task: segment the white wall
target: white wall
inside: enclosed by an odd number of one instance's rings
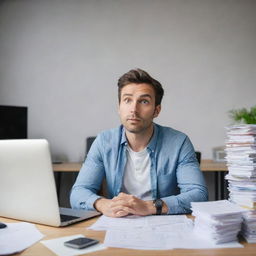
[[[0,2],[0,105],[27,105],[29,109],[29,138],[45,137],[50,141],[54,160],[79,161],[83,159],[85,150],[85,137],[97,134],[102,130],[117,126],[120,122],[117,113],[117,80],[124,73],[134,67],[143,68],[162,83],[165,90],[161,116],[155,121],[161,124],[174,127],[188,134],[197,150],[203,151],[203,158],[212,158],[212,147],[224,145],[225,128],[230,122],[227,111],[234,108],[249,107],[255,105],[256,87],[256,1],[242,0],[125,0],[44,1],[28,0],[8,0]]]

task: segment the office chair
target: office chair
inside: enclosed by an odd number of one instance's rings
[[[196,157],[198,161],[198,162],[200,166],[201,160],[201,152],[197,151],[195,151]]]
[[[96,138],[95,136],[89,136],[91,137],[87,137],[86,142],[86,155],[87,155],[89,151],[92,144]]]
[[[87,137],[86,140],[86,150],[85,159],[89,151],[92,144],[96,138],[96,136],[89,136],[91,137]],[[107,197],[107,190],[106,181],[104,177],[99,193],[99,195],[106,197]]]

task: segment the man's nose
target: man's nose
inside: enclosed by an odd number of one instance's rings
[[[131,113],[137,112],[138,108],[138,103],[135,101],[133,101],[131,105],[130,111],[133,112]]]

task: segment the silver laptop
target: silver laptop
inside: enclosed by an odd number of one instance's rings
[[[64,226],[100,215],[97,211],[74,210],[69,208],[59,208],[51,159],[49,144],[46,139],[24,139],[20,140],[0,140],[0,216],[26,221],[55,226]]]

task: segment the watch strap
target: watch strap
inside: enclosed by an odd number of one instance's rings
[[[154,205],[156,209],[156,215],[161,215],[162,213],[163,201],[160,199],[155,199],[153,202]]]

